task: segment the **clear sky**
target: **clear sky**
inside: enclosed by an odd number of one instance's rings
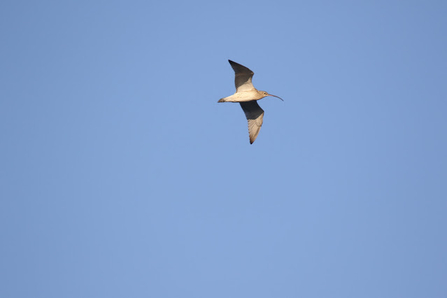
[[[447,297],[447,1],[171,1],[2,1],[0,5],[0,184],[0,297],[58,298],[63,297],[245,298],[290,297],[381,297]],[[258,102],[265,111],[264,124],[254,145],[249,144],[246,120],[239,104],[217,103],[218,99],[234,93],[234,76],[228,58],[254,70],[254,87],[282,97],[284,102],[270,96]]]

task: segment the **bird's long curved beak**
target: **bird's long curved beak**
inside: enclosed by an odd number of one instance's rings
[[[284,100],[280,97],[275,95],[269,94],[269,96],[275,97],[281,99],[283,102]]]

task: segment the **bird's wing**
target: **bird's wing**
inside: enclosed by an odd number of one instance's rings
[[[243,102],[240,103],[240,104],[245,114],[248,121],[248,127],[249,131],[250,143],[251,144],[254,142],[258,135],[260,131],[263,121],[264,112],[263,110],[258,104],[256,100],[253,101]]]
[[[229,62],[235,72],[235,80],[236,92],[245,91],[250,91],[254,89],[252,82],[252,78],[254,74],[251,70],[244,66],[230,60],[229,61]]]

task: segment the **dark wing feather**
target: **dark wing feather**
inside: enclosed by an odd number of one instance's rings
[[[252,78],[254,74],[251,70],[244,66],[233,61],[229,60],[228,60],[233,69],[235,73],[235,80],[236,92],[245,91],[249,91],[254,89],[252,82]]]
[[[251,144],[254,142],[258,135],[260,131],[261,127],[263,123],[263,119],[264,113],[263,109],[259,106],[256,100],[253,101],[243,102],[240,103],[240,104],[243,110],[248,121],[248,127],[249,131],[250,143]]]

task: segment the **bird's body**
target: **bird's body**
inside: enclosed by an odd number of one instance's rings
[[[254,90],[247,91],[243,91],[237,92],[230,96],[221,99],[217,102],[245,102],[254,100],[258,100],[263,98],[266,96],[261,93],[259,93],[263,91],[259,91],[254,88],[252,89]]]
[[[221,99],[217,102],[236,102],[240,103],[248,121],[249,135],[251,144],[255,141],[262,125],[264,112],[260,106],[258,105],[256,101],[267,96],[271,96],[279,98],[282,100],[280,97],[270,94],[265,91],[260,91],[255,88],[252,83],[252,78],[254,74],[251,70],[244,66],[230,60],[229,62],[235,72],[235,77],[236,93],[230,96]]]

